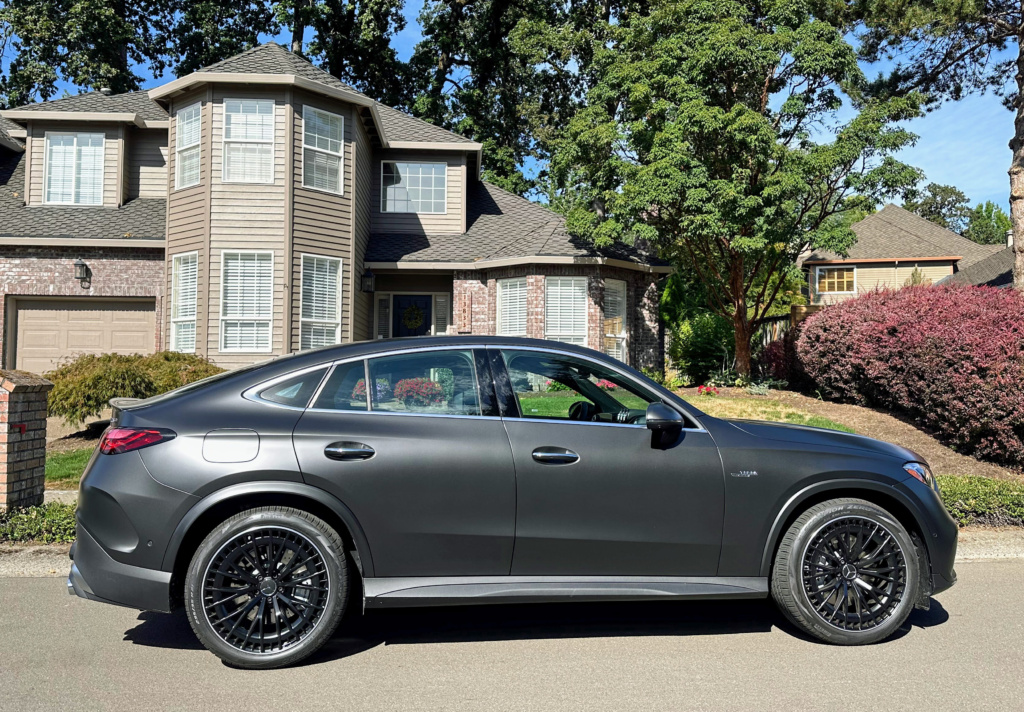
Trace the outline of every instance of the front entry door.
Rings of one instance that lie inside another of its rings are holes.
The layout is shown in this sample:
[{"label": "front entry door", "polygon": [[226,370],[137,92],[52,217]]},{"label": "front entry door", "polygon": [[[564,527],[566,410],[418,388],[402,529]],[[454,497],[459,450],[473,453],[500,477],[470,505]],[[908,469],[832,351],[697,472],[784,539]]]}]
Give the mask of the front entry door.
[{"label": "front entry door", "polygon": [[432,315],[432,297],[428,295],[393,295],[393,313],[392,336],[397,337],[423,336],[431,333]]},{"label": "front entry door", "polygon": [[707,431],[695,428],[683,431],[676,443],[665,449],[652,447],[652,435],[643,422],[647,405],[660,397],[611,369],[579,357],[527,350],[502,352],[521,417],[505,419],[516,468],[517,498],[516,535],[511,575],[715,576],[721,548],[724,507],[723,470],[716,446]]}]

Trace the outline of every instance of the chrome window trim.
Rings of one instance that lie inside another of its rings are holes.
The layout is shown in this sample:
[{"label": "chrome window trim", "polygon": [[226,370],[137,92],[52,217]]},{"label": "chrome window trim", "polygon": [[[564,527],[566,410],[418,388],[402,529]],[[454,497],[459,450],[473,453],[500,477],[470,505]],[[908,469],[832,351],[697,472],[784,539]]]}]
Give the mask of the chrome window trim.
[{"label": "chrome window trim", "polygon": [[[247,389],[242,392],[242,397],[249,401],[294,411],[305,411],[310,403],[315,402],[315,398],[323,387],[334,366],[331,362],[325,362],[287,373],[262,382]],[[315,390],[313,395],[305,406],[295,406],[279,403],[262,398],[257,394],[279,383],[323,368],[325,372]]]}]

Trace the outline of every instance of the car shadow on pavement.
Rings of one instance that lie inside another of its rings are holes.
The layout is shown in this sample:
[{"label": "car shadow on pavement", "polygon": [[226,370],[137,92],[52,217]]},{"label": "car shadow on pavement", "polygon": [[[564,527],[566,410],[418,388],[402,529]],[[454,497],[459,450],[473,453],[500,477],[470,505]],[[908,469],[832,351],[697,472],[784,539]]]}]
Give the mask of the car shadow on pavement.
[{"label": "car shadow on pavement", "polygon": [[[380,645],[417,645],[439,643],[482,642],[547,639],[709,635],[765,633],[777,628],[810,643],[824,644],[801,632],[784,619],[770,600],[688,601],[502,605],[374,610],[361,614],[356,609],[347,613],[338,631],[324,647],[301,665],[323,663],[356,655]],[[170,614],[144,612],[139,615],[138,624],[125,632],[124,639],[138,645],[193,650],[202,650],[183,611]],[[934,598],[929,611],[915,610],[890,641],[904,636],[914,628],[926,628],[944,623],[950,616]]]}]

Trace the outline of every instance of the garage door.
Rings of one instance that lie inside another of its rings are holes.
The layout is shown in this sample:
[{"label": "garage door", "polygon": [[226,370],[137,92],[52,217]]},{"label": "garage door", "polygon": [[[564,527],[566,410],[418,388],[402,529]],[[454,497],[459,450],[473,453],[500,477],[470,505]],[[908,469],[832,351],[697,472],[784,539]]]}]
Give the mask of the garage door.
[{"label": "garage door", "polygon": [[78,354],[131,353],[149,354],[155,350],[155,300],[93,301],[87,299],[71,300],[20,300],[15,301],[16,323],[15,368],[36,373],[43,373],[56,367],[61,361]]}]

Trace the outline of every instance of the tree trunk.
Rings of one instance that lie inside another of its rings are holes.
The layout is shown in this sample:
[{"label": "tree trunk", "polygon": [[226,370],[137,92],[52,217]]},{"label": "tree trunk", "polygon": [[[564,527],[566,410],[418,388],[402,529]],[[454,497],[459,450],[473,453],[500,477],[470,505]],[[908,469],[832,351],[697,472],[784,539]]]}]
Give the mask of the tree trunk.
[{"label": "tree trunk", "polygon": [[291,52],[301,56],[303,55],[303,45],[306,22],[306,8],[307,4],[306,0],[296,0],[293,11],[293,21],[291,47]]},{"label": "tree trunk", "polygon": [[749,325],[744,318],[742,324],[734,320],[735,352],[736,370],[738,375],[747,379],[751,377],[752,366],[751,335]]},{"label": "tree trunk", "polygon": [[730,288],[734,310],[733,317],[735,356],[736,370],[739,376],[749,379],[752,367],[751,362],[751,350],[750,343],[752,335],[751,325],[748,318],[746,300],[744,259],[739,255],[733,255],[730,266]]},{"label": "tree trunk", "polygon": [[1014,124],[1014,135],[1009,144],[1012,152],[1012,160],[1009,172],[1010,182],[1010,213],[1013,229],[1013,243],[1015,255],[1015,261],[1013,277],[1013,287],[1019,291],[1024,291],[1024,38],[1019,38],[1016,79],[1018,91],[1015,101],[1016,109]]}]

